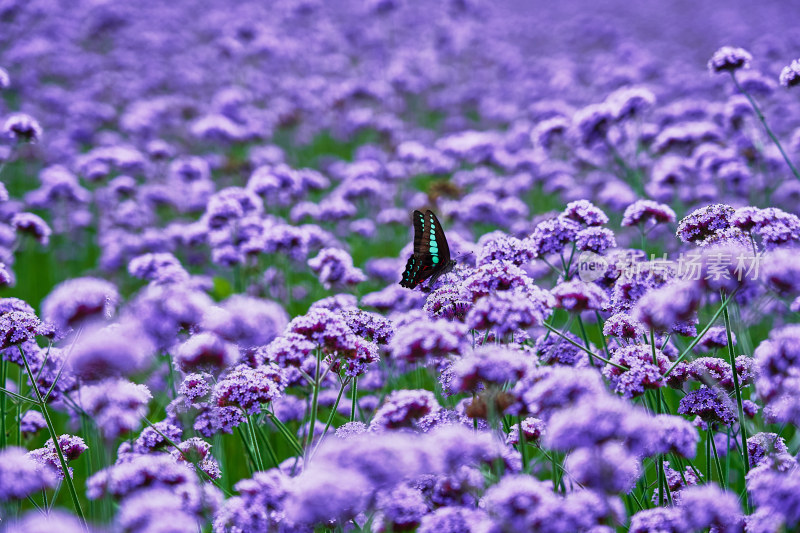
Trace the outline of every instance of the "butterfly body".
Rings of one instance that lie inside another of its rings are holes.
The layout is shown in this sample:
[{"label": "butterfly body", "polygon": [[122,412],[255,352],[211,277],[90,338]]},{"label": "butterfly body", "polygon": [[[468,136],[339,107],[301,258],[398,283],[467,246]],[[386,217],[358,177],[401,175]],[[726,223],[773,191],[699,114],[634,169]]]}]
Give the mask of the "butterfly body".
[{"label": "butterfly body", "polygon": [[429,290],[440,276],[452,270],[456,263],[451,259],[449,248],[444,232],[435,214],[429,210],[425,214],[415,209],[413,213],[414,239],[414,249],[406,265],[400,285],[407,288],[415,288],[426,280],[430,279],[428,286]]}]

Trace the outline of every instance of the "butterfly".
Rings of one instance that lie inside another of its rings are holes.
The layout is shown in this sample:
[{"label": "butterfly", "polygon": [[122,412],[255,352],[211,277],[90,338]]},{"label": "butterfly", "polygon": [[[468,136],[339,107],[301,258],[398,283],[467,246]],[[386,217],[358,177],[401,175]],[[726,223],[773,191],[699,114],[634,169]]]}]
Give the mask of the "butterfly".
[{"label": "butterfly", "polygon": [[400,285],[407,288],[415,288],[430,277],[428,292],[440,276],[452,270],[456,263],[451,257],[447,241],[441,225],[435,214],[429,210],[424,214],[415,209],[412,216],[414,231],[414,242],[413,253],[409,258],[402,276]]}]

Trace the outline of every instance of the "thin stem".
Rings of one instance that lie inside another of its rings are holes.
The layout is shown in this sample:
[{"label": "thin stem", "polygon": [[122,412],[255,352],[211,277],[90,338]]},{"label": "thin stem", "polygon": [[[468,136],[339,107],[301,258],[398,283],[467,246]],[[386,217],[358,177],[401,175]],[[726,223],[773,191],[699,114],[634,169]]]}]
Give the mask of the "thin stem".
[{"label": "thin stem", "polygon": [[713,435],[709,427],[709,438],[711,445],[713,453],[714,460],[719,481],[723,489],[726,488],[726,480],[723,476],[723,472],[716,445]]},{"label": "thin stem", "polygon": [[605,336],[603,332],[603,321],[599,311],[595,310],[595,313],[599,330],[600,330],[600,335],[602,342],[605,356],[610,359],[610,354],[607,341]]},{"label": "thin stem", "polygon": [[[0,449],[5,448],[6,444],[6,394],[0,394]],[[8,362],[4,359],[0,359],[0,387],[5,387],[7,380],[7,368]]]},{"label": "thin stem", "polygon": [[247,415],[247,425],[250,438],[255,456],[256,466],[259,471],[263,471],[264,467],[261,455],[260,449],[255,431],[254,425],[254,417],[251,415]]},{"label": "thin stem", "polygon": [[41,410],[47,424],[48,430],[58,456],[61,468],[64,475],[64,480],[67,485],[73,504],[82,524],[84,530],[88,531],[88,527],[71,475],[70,475],[66,460],[61,449],[57,434],[48,409],[36,383],[34,374],[31,369],[24,351],[19,344],[18,349],[23,360],[26,371],[33,385],[33,389],[37,398]]},{"label": "thin stem", "polygon": [[522,425],[522,417],[518,417],[518,422],[517,422],[519,434],[518,438],[519,444],[519,449],[522,457],[523,473],[527,471],[528,462],[527,458],[525,436]]},{"label": "thin stem", "polygon": [[800,180],[800,174],[788,157],[781,144],[768,125],[764,116],[758,105],[748,92],[744,90],[738,81],[734,71],[730,71],[731,76],[736,87],[746,97],[766,131],[768,135],[778,149],[785,161],[796,178]]},{"label": "thin stem", "polygon": [[[736,367],[736,361],[729,313],[726,307],[724,310],[724,320],[726,329],[729,361],[732,371],[733,380],[739,420],[740,434],[741,435],[743,464],[745,475],[749,472],[750,467],[747,443],[747,431],[743,408],[743,404],[738,374]],[[746,507],[749,507],[746,491],[745,496]]]},{"label": "thin stem", "polygon": [[[658,492],[658,497],[659,507],[663,506],[664,502],[665,486],[665,475],[663,463],[664,462],[663,455],[659,453],[657,460]],[[657,369],[658,365],[654,330],[650,329],[650,341],[653,363]],[[654,411],[656,415],[661,413],[661,390],[656,388],[655,393],[656,398]]]},{"label": "thin stem", "polygon": [[251,468],[250,469],[251,476],[256,469],[257,464],[251,447],[241,428],[241,426],[237,426],[236,429],[244,448],[249,460],[248,464]]},{"label": "thin stem", "polygon": [[317,416],[318,408],[319,389],[322,355],[321,349],[317,346],[316,353],[316,359],[314,383],[309,426],[308,433],[306,437],[305,450],[305,464],[307,464],[311,444],[313,440],[314,430]]},{"label": "thin stem", "polygon": [[[587,350],[592,353],[590,349],[590,344],[586,330],[584,324],[580,315],[580,312],[576,314],[578,325],[579,323],[579,328]],[[594,361],[592,357],[590,357],[589,360],[591,366],[594,367]]]},{"label": "thin stem", "polygon": [[277,418],[273,413],[267,411],[267,415],[287,441],[298,456],[302,456],[304,452],[303,448],[294,435],[289,430],[284,423]]},{"label": "thin stem", "polygon": [[348,380],[343,380],[340,387],[338,394],[332,409],[329,414],[325,427],[321,436],[317,444],[311,454],[312,459],[321,445],[328,431],[337,412],[338,407],[343,394],[345,388],[348,383]]},{"label": "thin stem", "polygon": [[358,376],[353,378],[351,388],[351,405],[350,422],[355,422],[355,417],[357,405],[358,383]]}]

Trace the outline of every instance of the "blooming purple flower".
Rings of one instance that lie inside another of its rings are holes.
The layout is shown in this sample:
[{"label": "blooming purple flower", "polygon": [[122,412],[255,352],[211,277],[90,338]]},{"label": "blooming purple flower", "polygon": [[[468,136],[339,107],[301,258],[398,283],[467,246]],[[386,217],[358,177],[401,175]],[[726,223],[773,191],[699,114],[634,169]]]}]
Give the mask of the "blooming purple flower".
[{"label": "blooming purple flower", "polygon": [[344,309],[341,312],[348,326],[355,335],[382,345],[388,343],[391,339],[394,333],[393,327],[390,321],[381,315],[354,308]]},{"label": "blooming purple flower", "polygon": [[0,502],[6,502],[25,499],[29,495],[56,486],[56,475],[51,469],[44,469],[28,455],[26,450],[11,446],[0,451]]},{"label": "blooming purple flower", "polygon": [[599,254],[610,248],[617,247],[616,239],[612,230],[605,228],[591,227],[579,231],[576,236],[576,249],[579,251],[589,251]]},{"label": "blooming purple flower", "polygon": [[699,531],[709,527],[716,531],[733,533],[741,530],[742,512],[736,494],[723,490],[713,483],[709,482],[705,484],[692,486],[680,491],[680,501],[678,506],[690,531]]},{"label": "blooming purple flower", "polygon": [[789,453],[783,438],[774,433],[768,433],[760,432],[747,439],[748,454],[751,467],[759,466],[763,461],[767,464],[772,464],[772,456]]},{"label": "blooming purple flower", "polygon": [[[522,430],[524,437],[526,443],[538,444],[546,432],[546,424],[540,419],[533,417],[528,417],[521,421]],[[506,444],[513,445],[519,444],[519,424],[511,427],[508,435],[506,439]]]},{"label": "blooming purple flower", "polygon": [[770,332],[769,338],[758,345],[755,350],[754,355],[757,371],[756,387],[759,397],[763,400],[765,407],[770,409],[774,418],[778,421],[796,423],[800,420],[800,384],[796,378],[794,369],[800,365],[800,326],[794,325],[788,325]]},{"label": "blooming purple flower", "polygon": [[622,339],[631,340],[640,339],[646,335],[646,330],[644,325],[626,312],[614,314],[603,323],[603,334],[607,336],[614,336]]},{"label": "blooming purple flower", "polygon": [[496,261],[507,261],[517,266],[529,263],[530,261],[534,259],[535,255],[528,242],[506,234],[499,231],[484,234],[479,240],[477,244],[481,247],[477,257],[477,265],[481,266]]},{"label": "blooming purple flower", "polygon": [[481,384],[487,386],[502,387],[505,383],[514,382],[523,377],[530,369],[530,361],[525,359],[523,354],[519,351],[495,345],[488,345],[479,347],[463,356],[454,363],[451,370],[454,379],[453,388],[460,392],[476,391]]},{"label": "blooming purple flower", "polygon": [[178,463],[186,462],[198,468],[211,479],[219,479],[221,476],[221,470],[218,462],[210,452],[212,445],[197,437],[193,437],[183,442],[178,445],[178,450],[173,450],[171,453]]},{"label": "blooming purple flower", "polygon": [[465,323],[468,328],[478,330],[491,330],[501,337],[542,324],[551,314],[556,302],[551,293],[535,286],[527,290],[518,288],[507,291],[500,291],[481,298],[472,306],[465,318]]},{"label": "blooming purple flower", "polygon": [[695,415],[707,422],[718,422],[730,427],[736,420],[736,416],[732,402],[724,392],[704,386],[699,389],[691,392],[681,399],[678,408],[678,413],[688,415]]},{"label": "blooming purple flower", "polygon": [[21,419],[19,420],[20,430],[24,436],[29,436],[35,434],[46,426],[46,422],[43,416],[39,411],[33,410],[28,410],[23,415]]},{"label": "blooming purple flower", "polygon": [[175,349],[174,362],[176,367],[183,372],[187,373],[194,372],[208,372],[217,374],[227,367],[238,361],[240,354],[236,346],[225,341],[215,334],[210,332],[204,332],[192,336]]},{"label": "blooming purple flower", "polygon": [[[59,457],[53,443],[53,439],[48,439],[43,448],[35,449],[27,454],[40,465],[44,466],[54,472],[59,479],[64,479],[64,472],[61,465]],[[58,437],[59,446],[66,462],[70,462],[78,457],[89,448],[81,437],[64,434]],[[72,477],[72,469],[68,467],[69,476]]]},{"label": "blooming purple flower", "polygon": [[133,443],[132,450],[135,453],[143,454],[152,452],[169,446],[168,441],[163,437],[165,436],[174,442],[180,442],[183,432],[181,428],[173,423],[169,420],[163,420],[145,428]]},{"label": "blooming purple flower", "polygon": [[576,481],[586,487],[591,489],[605,492],[609,494],[626,493],[633,489],[641,473],[640,463],[636,456],[631,454],[623,445],[617,442],[608,442],[594,448],[582,447],[572,452],[565,461],[565,468]]},{"label": "blooming purple flower", "polygon": [[234,487],[239,494],[226,499],[214,518],[214,531],[234,531],[238,532],[253,531],[269,531],[275,529],[284,520],[283,503],[288,493],[288,486],[289,478],[283,475],[277,470],[273,469],[267,472],[255,472],[252,478],[244,479],[236,483]]},{"label": "blooming purple flower", "polygon": [[34,314],[21,311],[11,311],[0,315],[0,349],[4,349],[13,346],[19,345],[28,341],[34,340],[37,336],[42,335],[48,332],[47,328]]},{"label": "blooming purple flower", "polygon": [[544,257],[548,255],[561,253],[568,244],[575,241],[577,234],[581,228],[578,223],[570,219],[562,217],[557,217],[552,219],[542,222],[535,227],[533,232],[528,238],[532,250],[536,257]]},{"label": "blooming purple flower", "polygon": [[800,61],[796,59],[783,68],[779,76],[779,81],[782,86],[788,88],[794,87],[800,84]]},{"label": "blooming purple flower", "polygon": [[652,347],[647,345],[633,345],[619,348],[612,351],[610,362],[629,368],[625,370],[611,364],[606,364],[603,368],[603,375],[607,377],[615,388],[616,392],[628,398],[644,395],[645,389],[654,389],[664,386],[664,376],[669,366],[669,358],[659,349],[655,347],[655,362]]},{"label": "blooming purple flower", "polygon": [[478,509],[474,509],[463,507],[440,507],[430,514],[428,514],[422,518],[418,533],[478,533],[484,531],[489,527],[491,523],[485,511]]},{"label": "blooming purple flower", "polygon": [[600,209],[587,200],[578,200],[568,204],[560,216],[561,217],[575,221],[584,226],[590,227],[603,225],[609,222],[608,216]]},{"label": "blooming purple flower", "polygon": [[28,212],[14,214],[11,220],[11,225],[15,228],[18,233],[30,235],[36,241],[43,246],[49,245],[49,239],[52,231],[48,224],[39,216]]},{"label": "blooming purple flower", "polygon": [[73,398],[77,404],[91,417],[107,439],[114,439],[138,427],[147,412],[147,405],[152,397],[146,385],[136,384],[123,379],[108,379],[97,383],[82,386]]},{"label": "blooming purple flower", "polygon": [[329,289],[334,285],[344,286],[349,285],[355,285],[366,280],[366,277],[361,270],[353,266],[352,258],[346,251],[335,248],[323,248],[316,257],[308,260],[308,265],[316,275],[325,288]]},{"label": "blooming purple flower", "polygon": [[579,313],[586,311],[598,311],[604,309],[608,299],[608,295],[597,285],[593,283],[588,283],[579,280],[563,281],[550,291],[555,298],[555,306],[566,310],[570,312]]},{"label": "blooming purple flower", "polygon": [[707,240],[711,239],[731,227],[731,218],[735,211],[732,207],[722,204],[714,204],[696,210],[682,219],[679,223],[677,231],[677,236],[684,242],[688,243],[690,242],[701,245]]},{"label": "blooming purple flower", "polygon": [[674,332],[684,335],[694,335],[697,320],[696,313],[701,301],[702,295],[699,285],[691,281],[676,281],[650,291],[637,302],[632,314],[635,319],[641,322],[651,329],[658,332]]},{"label": "blooming purple flower", "polygon": [[202,322],[203,328],[215,333],[227,341],[236,343],[242,348],[249,348],[267,344],[275,338],[286,326],[288,319],[286,311],[277,303],[239,294],[235,294],[224,301],[220,307],[213,307],[207,310]]},{"label": "blooming purple flower", "polygon": [[61,331],[66,331],[86,321],[97,319],[109,319],[115,310],[119,297],[116,287],[109,282],[96,278],[85,277],[71,279],[58,284],[42,302],[42,317]]},{"label": "blooming purple flower", "polygon": [[674,453],[682,457],[693,459],[696,454],[697,445],[699,441],[699,436],[696,428],[688,421],[678,416],[666,414],[655,415],[655,429],[659,436],[655,441],[658,453]]},{"label": "blooming purple flower", "polygon": [[708,63],[708,68],[712,73],[729,72],[733,73],[737,70],[744,68],[749,68],[752,55],[747,51],[742,48],[727,46],[723,46],[714,53]]},{"label": "blooming purple flower", "polygon": [[417,420],[431,413],[438,411],[440,407],[432,392],[421,390],[407,390],[403,389],[391,392],[376,412],[370,425],[370,430],[391,429],[396,429],[408,427],[412,427]]},{"label": "blooming purple flower", "polygon": [[655,531],[674,533],[681,533],[688,532],[689,529],[683,516],[681,509],[673,507],[657,507],[652,509],[645,509],[638,512],[632,516],[629,529],[629,533],[651,533]]},{"label": "blooming purple flower", "polygon": [[87,381],[96,381],[111,377],[128,376],[143,369],[151,363],[154,353],[154,347],[142,334],[141,329],[137,323],[124,322],[107,326],[84,334],[77,340],[71,350],[68,366],[75,376]]},{"label": "blooming purple flower", "polygon": [[441,320],[423,320],[397,328],[394,336],[388,346],[392,358],[409,362],[422,361],[430,359],[437,359],[461,352],[465,345],[466,328],[463,324]]},{"label": "blooming purple flower", "polygon": [[245,365],[237,366],[219,380],[214,387],[213,394],[214,400],[219,407],[234,406],[240,408],[249,415],[261,412],[261,405],[268,403],[281,395],[285,387],[285,378],[282,370],[276,364],[268,364],[252,368]]},{"label": "blooming purple flower", "polygon": [[653,221],[652,225],[675,222],[676,218],[675,212],[669,206],[650,200],[638,200],[628,206],[625,210],[621,224],[623,227],[632,226],[644,226]]},{"label": "blooming purple flower", "polygon": [[41,139],[43,131],[38,121],[29,115],[22,113],[14,113],[6,118],[0,133],[17,142],[36,142]]},{"label": "blooming purple flower", "polygon": [[149,253],[138,256],[131,260],[128,265],[128,272],[134,277],[150,281],[167,282],[183,281],[187,280],[189,276],[178,260],[173,254],[165,252],[159,253]]}]

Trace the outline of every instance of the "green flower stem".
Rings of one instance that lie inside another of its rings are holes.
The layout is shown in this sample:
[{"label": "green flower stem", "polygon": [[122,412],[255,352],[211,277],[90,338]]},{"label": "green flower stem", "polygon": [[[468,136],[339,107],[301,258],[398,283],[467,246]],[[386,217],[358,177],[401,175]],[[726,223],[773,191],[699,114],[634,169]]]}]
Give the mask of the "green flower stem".
[{"label": "green flower stem", "polygon": [[254,454],[249,443],[242,430],[241,426],[237,426],[236,429],[245,450],[247,456],[249,460],[248,465],[250,471],[251,477],[257,467],[257,465]]},{"label": "green flower stem", "polygon": [[17,394],[2,387],[0,387],[0,393],[3,393],[3,396],[0,397],[4,399],[5,395],[9,396],[18,401],[22,401],[31,403],[34,405],[39,405],[37,401],[30,398],[24,397]]},{"label": "green flower stem", "polygon": [[345,388],[348,383],[348,380],[343,380],[340,387],[337,397],[327,419],[325,427],[319,441],[312,452],[311,457],[313,458],[323,441],[328,431],[337,412],[337,410]]},{"label": "green flower stem", "polygon": [[664,377],[668,376],[683,359],[691,353],[692,349],[701,341],[703,337],[712,326],[717,319],[726,309],[729,304],[733,299],[738,289],[737,287],[722,303],[710,320],[700,333],[695,337],[670,367],[664,375]]},{"label": "green flower stem", "polygon": [[710,433],[711,431],[710,424],[707,423],[707,427],[706,452],[705,479],[706,483],[711,482],[711,445],[710,447],[711,437]]},{"label": "green flower stem", "polygon": [[256,464],[259,471],[264,471],[264,466],[262,457],[255,430],[255,424],[253,415],[247,415],[247,425],[250,438],[253,448],[255,456]]},{"label": "green flower stem", "polygon": [[593,367],[595,366],[593,358],[594,354],[590,349],[590,344],[586,330],[584,324],[580,315],[580,313],[576,313],[576,316],[580,331],[586,347],[587,352],[591,354],[589,361],[591,366]]},{"label": "green flower stem", "polygon": [[[6,447],[6,425],[5,421],[6,417],[6,394],[0,394],[0,450]],[[7,367],[8,363],[5,359],[0,359],[0,387],[3,391],[7,381]]]},{"label": "green flower stem", "polygon": [[708,434],[712,449],[715,465],[720,484],[724,490],[727,485],[725,477],[723,476],[723,472],[716,445],[713,435],[712,431],[709,426]]},{"label": "green flower stem", "polygon": [[309,457],[310,448],[313,438],[318,409],[318,404],[320,384],[320,378],[322,358],[321,348],[317,347],[316,352],[316,360],[314,381],[311,408],[309,427],[304,448],[305,448],[305,460],[304,465],[306,465]]},{"label": "green flower stem", "polygon": [[66,460],[60,447],[57,434],[48,409],[36,383],[35,378],[22,347],[18,345],[19,352],[23,360],[26,371],[31,382],[41,410],[46,422],[50,436],[53,441],[54,447],[57,453],[64,477],[64,480],[67,486],[76,511],[81,521],[84,530],[88,531],[88,526],[71,476],[70,475]]},{"label": "green flower stem", "polygon": [[351,405],[350,422],[354,422],[356,413],[358,396],[358,376],[353,378],[351,388]]},{"label": "green flower stem", "polygon": [[745,473],[749,472],[749,461],[747,445],[747,434],[743,408],[743,404],[740,384],[738,375],[735,364],[735,354],[729,313],[726,307],[724,310],[724,320],[726,329],[729,358],[729,362],[731,366],[738,412],[740,430],[742,446],[742,453]]},{"label": "green flower stem", "polygon": [[736,77],[735,72],[731,70],[730,73],[734,83],[737,88],[747,99],[766,131],[768,135],[778,149],[791,171],[797,179],[800,179],[800,174],[788,157],[781,144],[768,125],[764,116],[760,108],[751,96],[740,84]]},{"label": "green flower stem", "polygon": [[254,426],[257,430],[262,442],[263,442],[272,462],[275,467],[278,467],[280,463],[271,442],[269,438],[269,434],[265,430],[264,425],[256,423],[256,418],[252,416],[252,419]]},{"label": "green flower stem", "polygon": [[521,454],[523,470],[523,473],[527,471],[528,462],[527,458],[525,436],[522,425],[522,419],[521,415],[518,419],[517,424],[519,433],[518,437],[519,443],[519,450]]},{"label": "green flower stem", "polygon": [[278,419],[272,412],[268,412],[267,415],[292,448],[294,452],[298,457],[302,456],[304,452],[303,448],[295,436],[286,426],[283,422]]},{"label": "green flower stem", "polygon": [[599,312],[596,309],[595,313],[597,320],[598,327],[600,331],[600,335],[602,342],[605,356],[610,359],[610,354],[607,341],[605,336],[603,332],[603,326],[604,322]]},{"label": "green flower stem", "polygon": [[[665,488],[665,484],[664,459],[662,454],[659,454],[657,458],[658,495],[659,507],[663,506],[664,502]],[[650,329],[650,343],[654,366],[659,367],[657,357],[654,329]],[[661,413],[661,405],[662,401],[660,389],[655,389],[655,406],[654,411],[657,415]]]},{"label": "green flower stem", "polygon": [[590,350],[583,346],[577,343],[555,328],[546,323],[542,324],[550,331],[554,333],[571,344],[580,349],[588,354],[592,357],[596,358],[605,363],[625,371],[629,370],[627,367],[614,363],[609,360],[602,357],[594,353]]}]

